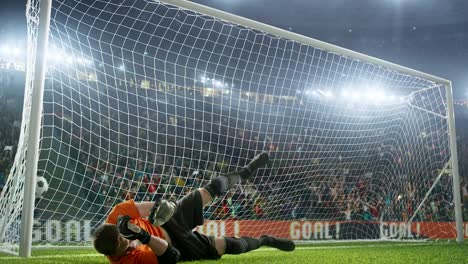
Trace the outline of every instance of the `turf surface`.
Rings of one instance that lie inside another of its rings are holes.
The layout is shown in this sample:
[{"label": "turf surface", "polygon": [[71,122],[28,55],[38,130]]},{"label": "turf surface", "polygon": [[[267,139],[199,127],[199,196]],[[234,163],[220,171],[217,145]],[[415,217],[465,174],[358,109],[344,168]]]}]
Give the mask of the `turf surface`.
[{"label": "turf surface", "polygon": [[[468,243],[462,244],[457,244],[452,242],[401,243],[395,242],[390,243],[357,243],[317,244],[299,245],[294,252],[283,252],[267,248],[263,248],[243,255],[231,256],[225,255],[221,260],[215,261],[200,261],[188,262],[195,264],[215,263],[224,264],[255,264],[266,263],[271,264],[300,263],[321,263],[325,264],[346,263],[354,264],[381,263],[410,263],[415,264],[438,263],[453,263],[455,264],[468,263]],[[70,250],[66,249],[55,250],[35,250],[32,257],[28,259],[24,259],[0,253],[0,263],[29,263],[33,264],[58,263],[70,263],[77,264],[86,263],[90,264],[95,263],[108,263],[106,259],[91,249]]]}]

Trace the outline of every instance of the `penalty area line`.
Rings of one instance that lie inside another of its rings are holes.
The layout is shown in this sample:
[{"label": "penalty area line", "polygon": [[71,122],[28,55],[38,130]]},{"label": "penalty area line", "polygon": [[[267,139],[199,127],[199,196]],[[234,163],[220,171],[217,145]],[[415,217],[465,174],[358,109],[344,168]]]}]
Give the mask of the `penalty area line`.
[{"label": "penalty area line", "polygon": [[[396,247],[419,246],[424,246],[433,245],[430,243],[424,242],[419,243],[411,243],[391,244],[369,245],[370,244],[364,245],[349,245],[327,246],[313,246],[309,247],[305,246],[298,247],[294,250],[313,250],[336,249],[344,249],[363,248],[367,248],[390,247]],[[31,256],[30,259],[54,259],[58,258],[79,257],[104,257],[102,254],[94,253],[92,254],[78,254],[56,255],[51,255]],[[22,258],[14,256],[10,256],[2,257],[0,256],[0,260],[18,260]],[[278,250],[273,248],[261,248],[256,250],[256,252]]]}]

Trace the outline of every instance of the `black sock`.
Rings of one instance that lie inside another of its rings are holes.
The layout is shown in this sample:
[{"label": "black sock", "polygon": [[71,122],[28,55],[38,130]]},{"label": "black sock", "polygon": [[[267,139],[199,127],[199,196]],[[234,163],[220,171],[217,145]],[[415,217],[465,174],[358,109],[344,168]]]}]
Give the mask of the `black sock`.
[{"label": "black sock", "polygon": [[217,177],[211,180],[209,184],[204,187],[210,194],[212,197],[213,198],[214,198],[219,195],[221,195],[226,191],[227,191],[229,183],[227,178],[223,176],[219,176],[221,177]]},{"label": "black sock", "polygon": [[243,179],[249,179],[252,173],[252,171],[248,171],[250,170],[246,167],[243,168],[239,171],[238,172],[239,176]]},{"label": "black sock", "polygon": [[262,245],[259,239],[255,238],[247,237],[242,237],[240,238],[246,241],[248,245],[248,250],[246,251],[249,251],[257,249]]},{"label": "black sock", "polygon": [[266,245],[270,245],[271,243],[272,238],[268,236],[261,236],[263,237],[259,237],[261,238],[259,239],[262,246]]},{"label": "black sock", "polygon": [[258,239],[247,237],[236,238],[232,237],[225,237],[226,248],[225,253],[228,254],[240,254],[245,253],[258,248],[261,246],[260,240]]}]

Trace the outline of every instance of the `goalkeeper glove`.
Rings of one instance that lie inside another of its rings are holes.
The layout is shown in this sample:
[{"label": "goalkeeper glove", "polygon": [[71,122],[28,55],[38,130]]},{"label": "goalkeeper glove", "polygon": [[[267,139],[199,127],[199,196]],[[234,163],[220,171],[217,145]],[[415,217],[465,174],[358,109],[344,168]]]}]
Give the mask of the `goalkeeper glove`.
[{"label": "goalkeeper glove", "polygon": [[180,260],[181,256],[180,252],[174,247],[169,243],[168,242],[168,246],[165,252],[160,256],[158,256],[158,259],[160,263],[165,264],[174,264],[178,262]]},{"label": "goalkeeper glove", "polygon": [[127,239],[131,240],[135,240],[137,239],[144,244],[146,244],[150,242],[151,236],[149,233],[138,226],[130,222],[131,218],[127,215],[123,215],[125,216],[119,216],[117,223],[117,226],[120,233]]},{"label": "goalkeeper glove", "polygon": [[149,221],[155,226],[160,226],[170,220],[170,219],[173,215],[176,209],[177,205],[175,201],[162,199],[154,203],[154,205],[150,213],[149,217]]}]

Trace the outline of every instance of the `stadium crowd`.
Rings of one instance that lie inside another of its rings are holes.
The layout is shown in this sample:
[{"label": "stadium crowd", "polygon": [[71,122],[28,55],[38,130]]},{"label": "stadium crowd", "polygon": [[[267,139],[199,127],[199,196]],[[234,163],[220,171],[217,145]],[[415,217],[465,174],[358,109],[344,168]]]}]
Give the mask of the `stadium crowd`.
[{"label": "stadium crowd", "polygon": [[[59,138],[73,146],[69,156],[75,160],[84,187],[82,192],[91,206],[103,216],[114,204],[126,199],[153,200],[164,195],[171,195],[175,198],[203,185],[218,174],[236,169],[260,151],[269,151],[274,163],[268,168],[262,169],[252,181],[239,186],[211,205],[206,212],[206,217],[213,219],[305,219],[377,220],[402,221],[409,219],[441,171],[435,170],[445,165],[424,158],[424,155],[445,155],[447,150],[439,144],[445,135],[429,134],[416,130],[420,140],[405,144],[399,133],[392,133],[393,127],[384,127],[385,123],[375,122],[375,130],[347,131],[347,138],[327,136],[324,131],[344,129],[346,124],[353,122],[363,126],[386,117],[378,116],[363,121],[358,118],[327,116],[328,119],[293,118],[297,116],[316,116],[318,109],[327,113],[327,105],[321,105],[316,109],[306,109],[301,102],[273,98],[277,104],[268,103],[254,114],[247,110],[260,100],[268,99],[240,93],[238,102],[230,95],[205,96],[202,90],[181,89],[173,86],[164,87],[165,93],[153,89],[151,94],[148,90],[125,86],[131,97],[125,102],[100,102],[101,114],[97,115],[91,111],[83,111],[78,115],[72,111],[53,112]],[[454,213],[451,194],[451,183],[448,177],[441,177],[427,201],[416,215],[414,221],[447,221],[453,218]],[[274,120],[266,119],[262,113],[276,111],[284,113],[276,116]],[[424,117],[414,115],[408,123],[429,122]],[[228,113],[230,107],[222,107],[222,102],[227,100],[231,106],[236,105],[236,111]],[[397,141],[399,147],[389,147],[388,141]],[[465,141],[461,141],[460,152],[466,151]],[[312,124],[322,129],[311,129]],[[339,152],[340,148],[347,148],[345,152]],[[155,98],[165,98],[163,102]],[[462,176],[467,172],[462,168]]]},{"label": "stadium crowd", "polygon": [[0,146],[0,191],[2,190],[6,182],[7,177],[12,166],[17,148],[18,139],[19,139],[21,120],[21,113],[22,98],[9,92],[9,89],[14,89],[19,87],[12,87],[8,73],[0,72]]},{"label": "stadium crowd", "polygon": [[[100,114],[92,111],[92,93],[84,102],[79,113],[59,105],[49,108],[46,97],[44,124],[54,124],[52,136],[70,144],[70,161],[67,166],[75,167],[82,184],[81,194],[98,213],[104,214],[116,203],[128,199],[143,201],[153,200],[164,195],[171,195],[175,198],[203,185],[216,175],[239,168],[259,151],[269,151],[273,161],[272,165],[260,171],[257,177],[231,191],[211,205],[206,212],[206,217],[212,219],[288,219],[379,220],[404,221],[411,217],[439,172],[426,166],[437,165],[438,169],[444,164],[428,164],[414,153],[428,153],[436,148],[442,156],[446,150],[438,145],[437,135],[420,135],[423,140],[390,148],[385,140],[403,140],[383,126],[371,131],[347,131],[347,139],[324,135],[325,131],[343,129],[336,124],[355,122],[365,125],[380,119],[360,121],[351,117],[327,116],[328,120],[309,117],[318,115],[318,109],[306,110],[302,102],[240,94],[237,102],[231,95],[205,96],[201,90],[186,90],[171,86],[162,88],[172,91],[151,91],[134,87],[127,102],[99,102]],[[2,114],[0,118],[0,183],[4,183],[12,164],[19,134],[21,113],[16,106],[23,100],[1,95],[0,107]],[[442,177],[432,194],[416,216],[415,221],[447,221],[454,218],[450,178]],[[468,212],[467,168],[468,146],[466,122],[458,122],[459,160],[465,212]],[[272,100],[254,114],[248,111],[259,100]],[[284,114],[265,117],[262,113],[276,111]],[[320,111],[327,112],[326,105],[319,105]],[[164,94],[165,102],[156,100]],[[410,122],[417,122],[418,116],[414,116]],[[396,180],[386,175],[399,175]],[[228,112],[234,104],[236,112]],[[53,94],[52,88],[45,93]],[[339,152],[344,147],[349,151]]]}]

